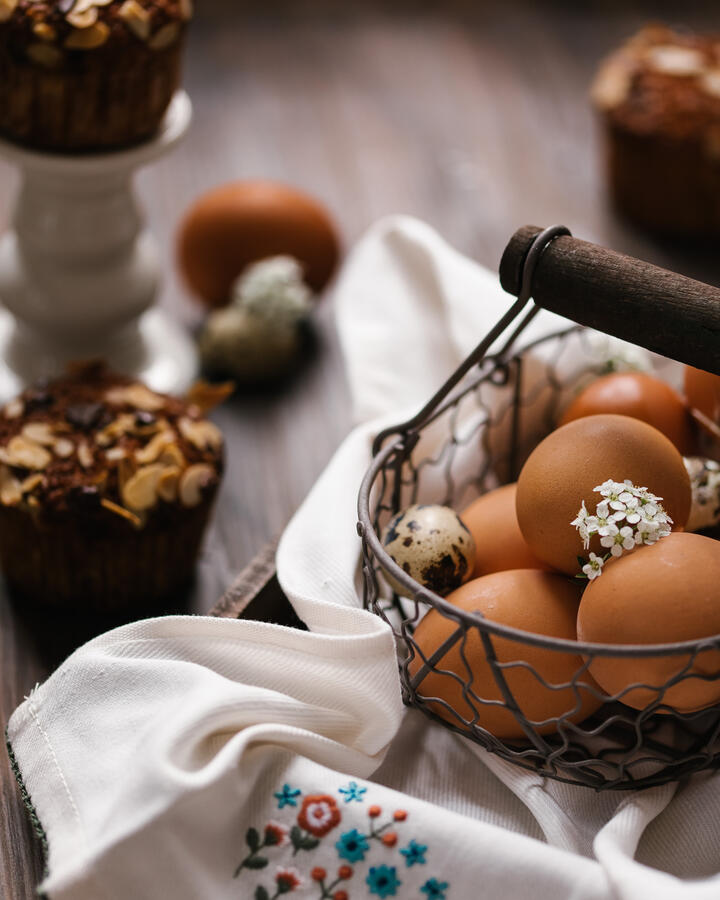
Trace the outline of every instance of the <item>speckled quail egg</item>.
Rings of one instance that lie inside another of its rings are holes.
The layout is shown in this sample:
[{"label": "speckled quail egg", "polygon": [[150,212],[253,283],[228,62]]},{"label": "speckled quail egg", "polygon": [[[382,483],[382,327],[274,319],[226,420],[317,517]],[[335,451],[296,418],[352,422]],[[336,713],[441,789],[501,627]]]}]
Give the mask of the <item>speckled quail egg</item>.
[{"label": "speckled quail egg", "polygon": [[692,502],[690,516],[685,527],[686,531],[698,531],[720,524],[720,463],[716,461],[697,457],[686,457],[684,460],[690,479],[692,494]]},{"label": "speckled quail egg", "polygon": [[[457,588],[471,577],[474,568],[476,548],[471,534],[455,511],[447,507],[439,505],[413,505],[395,516],[383,531],[382,540],[385,550],[396,563],[418,583],[440,595],[444,596]],[[386,576],[392,588],[399,594],[407,594],[407,590],[391,577]]]}]

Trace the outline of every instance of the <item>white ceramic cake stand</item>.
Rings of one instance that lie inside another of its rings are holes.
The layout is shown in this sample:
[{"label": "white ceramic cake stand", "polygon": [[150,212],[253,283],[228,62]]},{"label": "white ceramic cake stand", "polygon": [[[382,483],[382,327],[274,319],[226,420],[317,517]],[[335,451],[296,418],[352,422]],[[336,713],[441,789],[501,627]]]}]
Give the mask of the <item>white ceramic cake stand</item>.
[{"label": "white ceramic cake stand", "polygon": [[9,231],[0,239],[0,297],[5,308],[0,310],[0,400],[7,399],[36,377],[60,373],[68,361],[102,357],[116,370],[139,377],[159,391],[181,392],[188,387],[197,370],[196,352],[189,336],[169,316],[153,305],[160,281],[160,265],[155,240],[147,229],[135,198],[132,183],[133,172],[170,151],[187,131],[193,111],[187,94],[179,91],[173,99],[156,138],[128,150],[99,154],[70,156],[34,152],[0,140],[0,156],[19,167],[22,177]]}]

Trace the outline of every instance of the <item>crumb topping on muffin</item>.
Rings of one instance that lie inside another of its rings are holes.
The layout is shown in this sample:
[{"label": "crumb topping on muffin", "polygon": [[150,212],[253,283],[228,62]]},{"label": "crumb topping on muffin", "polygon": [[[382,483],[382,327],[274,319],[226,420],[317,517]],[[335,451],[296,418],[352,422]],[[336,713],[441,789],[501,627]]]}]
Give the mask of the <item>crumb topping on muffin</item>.
[{"label": "crumb topping on muffin", "polygon": [[200,384],[184,400],[151,391],[147,386],[108,371],[101,362],[75,366],[69,374],[52,382],[38,382],[0,409],[0,505],[19,506],[36,514],[73,511],[79,514],[120,516],[139,528],[146,524],[149,517],[170,509],[191,508],[200,504],[206,492],[215,488],[223,468],[223,436],[217,427],[203,415],[227,395],[227,388]]},{"label": "crumb topping on muffin", "polygon": [[110,44],[123,43],[128,40],[139,41],[151,51],[161,51],[175,44],[180,37],[184,26],[193,16],[193,0],[0,0],[0,28],[7,29],[18,52],[24,52],[29,61],[48,68],[57,67],[71,52],[96,50]]},{"label": "crumb topping on muffin", "polygon": [[638,135],[660,135],[672,139],[699,139],[720,147],[720,35],[703,36],[677,32],[660,25],[651,25],[642,29],[604,62],[594,82],[592,96],[597,107],[617,126]]}]

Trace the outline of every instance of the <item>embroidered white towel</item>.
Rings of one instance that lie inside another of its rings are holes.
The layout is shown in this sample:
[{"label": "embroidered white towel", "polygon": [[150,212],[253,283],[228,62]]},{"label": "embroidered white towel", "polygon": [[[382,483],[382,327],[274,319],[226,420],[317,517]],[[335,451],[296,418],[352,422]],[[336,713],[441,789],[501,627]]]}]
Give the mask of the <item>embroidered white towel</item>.
[{"label": "embroidered white towel", "polygon": [[[634,795],[602,794],[545,781],[511,766],[401,707],[392,639],[382,622],[358,606],[355,497],[380,419],[399,419],[427,397],[509,304],[492,275],[455,253],[427,227],[411,219],[393,218],[374,227],[351,255],[337,290],[338,319],[359,421],[285,532],[278,554],[278,575],[310,633],[260,623],[187,617],[147,620],[115,630],[82,647],[14,713],[7,730],[17,766],[48,840],[48,872],[41,888],[53,898],[275,898],[282,895],[337,900],[380,897],[461,900],[477,896],[523,898],[707,898],[720,894],[720,831],[716,819],[720,780],[712,774]],[[534,336],[558,324],[544,314],[533,323]]]}]

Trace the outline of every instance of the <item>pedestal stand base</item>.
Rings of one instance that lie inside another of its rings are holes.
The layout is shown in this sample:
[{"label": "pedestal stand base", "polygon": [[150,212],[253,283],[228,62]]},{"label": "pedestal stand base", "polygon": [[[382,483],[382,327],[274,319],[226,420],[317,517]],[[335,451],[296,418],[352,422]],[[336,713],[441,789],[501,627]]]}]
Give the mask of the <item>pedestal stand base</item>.
[{"label": "pedestal stand base", "polygon": [[0,311],[0,401],[8,398],[37,377],[61,374],[68,361],[102,357],[117,371],[145,380],[154,389],[175,394],[188,388],[198,368],[193,342],[172,319],[154,305],[160,279],[159,253],[133,196],[132,177],[136,170],[168,153],[185,134],[191,119],[192,106],[185,92],[177,92],[158,131],[152,139],[131,149],[102,154],[70,155],[38,153],[0,139],[0,155],[20,168],[22,180],[10,228],[0,240],[0,297],[5,309]]}]

